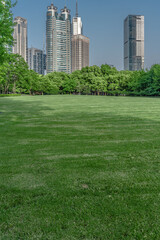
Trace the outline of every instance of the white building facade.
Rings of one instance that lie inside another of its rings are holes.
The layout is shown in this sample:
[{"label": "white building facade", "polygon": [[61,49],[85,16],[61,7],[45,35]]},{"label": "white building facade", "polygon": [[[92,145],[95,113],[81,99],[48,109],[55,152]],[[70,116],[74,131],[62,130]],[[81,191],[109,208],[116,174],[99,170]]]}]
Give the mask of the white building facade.
[{"label": "white building facade", "polygon": [[72,33],[74,35],[79,35],[83,34],[83,27],[81,17],[74,17],[72,23],[72,30],[73,28]]}]

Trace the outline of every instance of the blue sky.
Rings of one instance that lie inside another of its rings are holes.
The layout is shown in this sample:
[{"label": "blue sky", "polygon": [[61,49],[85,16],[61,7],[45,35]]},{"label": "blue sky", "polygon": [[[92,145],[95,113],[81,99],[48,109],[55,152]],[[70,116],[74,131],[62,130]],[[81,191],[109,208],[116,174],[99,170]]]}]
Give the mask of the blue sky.
[{"label": "blue sky", "polygon": [[[104,0],[78,0],[79,8],[79,14],[82,18],[84,29],[84,34],[90,38],[90,65],[100,65],[105,63],[112,64],[119,69],[123,69],[123,19],[129,14],[139,14],[145,16],[145,67],[147,68],[156,63],[160,63],[160,0],[114,0],[110,1]],[[65,0],[19,0],[17,5],[13,10],[14,16],[20,16],[28,19],[28,35],[29,47],[31,46],[42,49],[43,47],[43,35],[45,38],[45,24],[47,7],[53,2],[60,10],[65,4]],[[66,0],[67,6],[71,11],[72,16],[75,15],[75,8],[76,0]]]}]

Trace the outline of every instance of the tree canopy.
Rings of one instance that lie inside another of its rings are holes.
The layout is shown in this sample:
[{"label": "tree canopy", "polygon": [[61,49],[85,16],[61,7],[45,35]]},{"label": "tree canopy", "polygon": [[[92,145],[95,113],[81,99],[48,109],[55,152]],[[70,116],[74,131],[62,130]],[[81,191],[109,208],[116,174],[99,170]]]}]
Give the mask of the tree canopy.
[{"label": "tree canopy", "polygon": [[11,0],[0,0],[0,64],[2,64],[8,56],[8,48],[10,48],[13,44],[13,38],[12,36],[14,23],[13,22],[13,15],[11,9],[15,6],[16,2],[14,3],[13,4]]},{"label": "tree canopy", "polygon": [[61,72],[53,72],[46,75],[47,76],[40,75],[33,71],[29,69],[27,64],[22,57],[17,54],[10,54],[7,59],[0,66],[0,93],[7,94],[7,93],[40,94],[81,94],[104,95],[121,95],[144,96],[160,96],[160,65],[157,64],[152,66],[150,70],[134,71],[136,72],[126,71],[119,71],[115,68],[107,65],[86,67],[81,70],[76,71],[70,74],[65,73]]}]

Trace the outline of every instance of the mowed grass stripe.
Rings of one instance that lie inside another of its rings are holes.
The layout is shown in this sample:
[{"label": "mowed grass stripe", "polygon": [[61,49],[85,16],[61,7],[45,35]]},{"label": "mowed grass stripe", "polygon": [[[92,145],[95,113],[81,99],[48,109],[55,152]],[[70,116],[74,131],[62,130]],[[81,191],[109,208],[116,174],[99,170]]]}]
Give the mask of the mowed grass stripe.
[{"label": "mowed grass stripe", "polygon": [[32,97],[25,96],[13,98],[0,98],[0,212],[0,239],[60,239],[64,240],[81,239],[100,239],[104,240],[127,239],[160,239],[160,234],[159,226],[160,222],[160,162],[159,158],[160,152],[160,98],[152,98],[106,97],[90,96],[38,96]]}]

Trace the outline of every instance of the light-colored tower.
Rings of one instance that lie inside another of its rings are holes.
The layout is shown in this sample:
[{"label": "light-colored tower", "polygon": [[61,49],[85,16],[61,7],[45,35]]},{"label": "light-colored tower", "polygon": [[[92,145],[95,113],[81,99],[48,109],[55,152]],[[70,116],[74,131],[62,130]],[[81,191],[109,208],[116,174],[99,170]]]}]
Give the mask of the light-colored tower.
[{"label": "light-colored tower", "polygon": [[73,35],[72,38],[72,72],[77,71],[75,70],[80,70],[84,67],[89,66],[89,45],[90,41],[89,38],[86,37],[82,35]]},{"label": "light-colored tower", "polygon": [[14,54],[18,54],[22,56],[26,62],[28,61],[27,52],[28,47],[27,30],[27,20],[21,17],[16,17],[14,20],[15,25],[14,28],[13,36],[14,40],[14,45],[12,49],[12,51]]},{"label": "light-colored tower", "polygon": [[83,34],[83,27],[81,17],[78,16],[78,4],[77,0],[76,1],[76,15],[77,16],[73,17],[72,24],[72,30],[73,28],[72,33],[74,35]]},{"label": "light-colored tower", "polygon": [[124,68],[125,70],[136,71],[144,69],[144,16],[140,15],[129,15],[124,21]]},{"label": "light-colored tower", "polygon": [[38,73],[44,75],[45,73],[45,69],[46,65],[45,62],[46,58],[44,52],[42,50],[38,49],[32,47],[28,49],[28,63],[29,69],[33,70]]},{"label": "light-colored tower", "polygon": [[60,14],[58,14],[57,9],[52,3],[48,8],[47,14],[46,29],[46,43],[47,65],[47,73],[54,72],[54,71],[58,72],[62,72],[71,73],[71,18],[70,11],[66,6],[62,9]]},{"label": "light-colored tower", "polygon": [[82,23],[81,19],[78,15],[78,4],[76,0],[76,17],[73,18],[72,25],[73,30],[71,31],[73,32],[72,39],[72,72],[74,72],[76,70],[80,70],[84,67],[89,66],[89,48],[90,40],[86,36],[82,35]]}]

